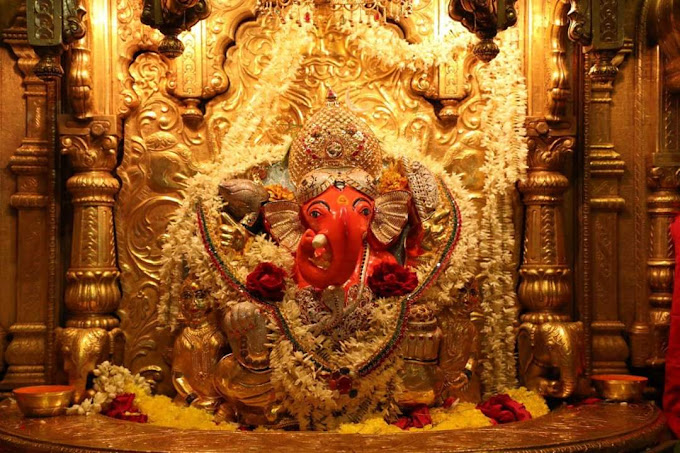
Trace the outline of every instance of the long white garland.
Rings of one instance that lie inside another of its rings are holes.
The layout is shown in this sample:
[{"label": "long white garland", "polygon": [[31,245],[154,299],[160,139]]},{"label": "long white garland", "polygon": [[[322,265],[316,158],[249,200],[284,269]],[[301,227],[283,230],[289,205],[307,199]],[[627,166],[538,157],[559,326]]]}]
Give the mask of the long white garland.
[{"label": "long white garland", "polygon": [[525,124],[527,91],[521,65],[522,60],[518,31],[513,29],[503,33],[499,39],[501,53],[486,66],[479,67],[478,77],[486,103],[481,115],[484,133],[482,143],[486,151],[484,164],[481,169],[486,176],[484,183],[485,205],[482,210],[482,233],[481,248],[483,279],[482,283],[484,326],[481,333],[483,358],[482,379],[486,395],[517,386],[515,346],[518,311],[515,275],[519,260],[514,256],[516,235],[513,220],[512,197],[516,182],[525,177],[527,152]]}]

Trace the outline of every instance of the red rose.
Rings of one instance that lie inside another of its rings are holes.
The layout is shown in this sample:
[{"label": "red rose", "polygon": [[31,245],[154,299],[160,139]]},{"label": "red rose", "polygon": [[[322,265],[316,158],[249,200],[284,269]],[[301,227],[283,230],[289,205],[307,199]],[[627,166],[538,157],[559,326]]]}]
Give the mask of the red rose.
[{"label": "red rose", "polygon": [[524,405],[514,400],[508,394],[500,394],[492,397],[483,403],[477,405],[477,408],[481,410],[483,414],[499,424],[521,421],[531,419],[531,415]]},{"label": "red rose", "polygon": [[368,278],[368,284],[370,288],[377,297],[386,297],[399,296],[407,294],[414,290],[418,284],[418,279],[417,274],[396,263],[383,261],[373,267],[372,273]]},{"label": "red rose", "polygon": [[409,417],[400,417],[397,421],[393,423],[396,426],[403,430],[407,430],[411,427],[413,426],[412,421]]},{"label": "red rose", "polygon": [[135,394],[128,393],[119,395],[111,402],[107,409],[102,411],[102,414],[113,418],[130,421],[141,423],[146,423],[148,419],[147,415],[140,413],[138,408],[134,404]]},{"label": "red rose", "polygon": [[246,283],[247,290],[252,294],[262,299],[272,301],[281,301],[284,296],[286,272],[281,268],[270,262],[264,262],[257,265],[255,269],[247,276]]}]

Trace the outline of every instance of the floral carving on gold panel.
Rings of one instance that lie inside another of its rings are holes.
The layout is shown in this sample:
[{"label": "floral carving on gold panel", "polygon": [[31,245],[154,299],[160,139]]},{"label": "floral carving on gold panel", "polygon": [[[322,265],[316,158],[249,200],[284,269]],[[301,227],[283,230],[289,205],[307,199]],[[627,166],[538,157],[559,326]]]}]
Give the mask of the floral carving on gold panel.
[{"label": "floral carving on gold panel", "polygon": [[169,219],[179,205],[184,181],[198,171],[201,163],[211,160],[202,129],[191,129],[184,126],[180,114],[180,103],[166,94],[167,63],[155,53],[143,53],[130,65],[130,76],[133,81],[132,88],[139,100],[139,107],[125,122],[124,156],[116,172],[123,182],[116,206],[116,228],[123,295],[119,311],[121,326],[127,337],[125,363],[135,372],[151,364],[164,364],[163,353],[169,345],[169,333],[157,330],[156,310],[159,294],[158,274],[163,236]]},{"label": "floral carving on gold panel", "polygon": [[[280,109],[276,117],[270,119],[268,129],[259,131],[255,140],[259,142],[278,142],[283,134],[295,134],[310,114],[323,103],[326,92],[324,84],[334,89],[342,101],[347,103],[350,109],[366,120],[371,128],[381,137],[392,134],[414,139],[425,144],[428,153],[438,157],[449,170],[464,174],[464,182],[474,193],[482,190],[483,178],[477,169],[485,162],[480,127],[480,114],[482,97],[479,89],[474,82],[471,96],[462,104],[460,117],[455,127],[442,125],[435,115],[433,105],[411,89],[411,74],[395,67],[389,67],[361,52],[356,42],[351,42],[343,31],[328,25],[320,25],[315,46],[309,50],[294,85],[279,102]],[[260,73],[268,61],[268,53],[272,46],[270,29],[264,30],[255,22],[247,22],[237,30],[236,45],[228,49],[226,69],[231,85],[229,90],[209,103],[206,110],[212,143],[216,148],[240,109],[254,94],[253,89]],[[394,32],[401,35],[401,30],[394,27]]]}]

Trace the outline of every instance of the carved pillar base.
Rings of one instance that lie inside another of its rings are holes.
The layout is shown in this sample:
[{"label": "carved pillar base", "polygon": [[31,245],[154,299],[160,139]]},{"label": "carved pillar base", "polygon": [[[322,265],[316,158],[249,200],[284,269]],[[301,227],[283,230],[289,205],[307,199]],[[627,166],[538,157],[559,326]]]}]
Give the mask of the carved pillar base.
[{"label": "carved pillar base", "polygon": [[124,344],[123,332],[118,329],[110,331],[100,328],[66,328],[57,330],[57,345],[63,360],[62,366],[68,377],[70,384],[76,387],[75,400],[80,402],[86,395],[86,387],[89,374],[98,364],[108,359],[116,363],[121,363]]},{"label": "carved pillar base", "polygon": [[13,339],[5,351],[5,358],[9,366],[6,374],[1,384],[3,388],[12,388],[17,386],[47,384],[46,368],[43,364],[45,360],[45,336],[47,332],[46,324],[39,323],[23,323],[13,325],[8,331],[13,335]]}]

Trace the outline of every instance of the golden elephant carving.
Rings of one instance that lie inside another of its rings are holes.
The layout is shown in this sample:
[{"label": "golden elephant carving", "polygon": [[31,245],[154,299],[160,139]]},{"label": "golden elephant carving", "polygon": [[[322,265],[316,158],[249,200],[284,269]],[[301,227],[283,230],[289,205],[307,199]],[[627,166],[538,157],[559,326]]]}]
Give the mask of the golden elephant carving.
[{"label": "golden elephant carving", "polygon": [[75,400],[79,402],[86,396],[86,387],[89,375],[98,364],[107,360],[117,364],[122,363],[124,346],[124,333],[118,328],[108,331],[102,328],[59,328],[56,333],[58,350],[63,361],[63,368],[68,377],[69,384],[75,386]]},{"label": "golden elephant carving", "polygon": [[518,344],[520,368],[520,381],[529,389],[535,391],[544,396],[559,398],[567,398],[584,387],[585,383],[584,373],[585,367],[583,333],[583,324],[579,322],[546,322],[538,324],[526,322],[520,326],[518,334]]}]

